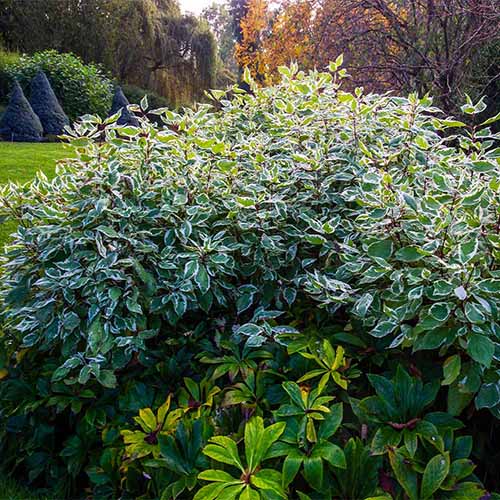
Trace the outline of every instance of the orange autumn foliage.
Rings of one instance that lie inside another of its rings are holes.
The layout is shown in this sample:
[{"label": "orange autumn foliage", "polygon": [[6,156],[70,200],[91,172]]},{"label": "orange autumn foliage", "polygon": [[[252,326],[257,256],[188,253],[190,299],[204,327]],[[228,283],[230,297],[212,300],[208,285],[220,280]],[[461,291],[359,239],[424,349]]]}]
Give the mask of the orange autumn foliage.
[{"label": "orange autumn foliage", "polygon": [[249,0],[247,7],[247,14],[241,21],[241,29],[242,37],[241,42],[235,45],[235,58],[240,67],[244,67],[249,69],[253,78],[262,83],[268,83],[267,79],[269,72],[265,52],[262,46],[262,41],[266,35],[264,31],[268,28],[270,19],[269,8],[267,0]]}]

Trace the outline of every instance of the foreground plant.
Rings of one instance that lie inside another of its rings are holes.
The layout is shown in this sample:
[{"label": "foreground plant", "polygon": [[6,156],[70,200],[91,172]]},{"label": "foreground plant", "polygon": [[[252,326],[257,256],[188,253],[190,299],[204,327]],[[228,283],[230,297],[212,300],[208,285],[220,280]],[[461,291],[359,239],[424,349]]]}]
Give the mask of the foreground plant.
[{"label": "foreground plant", "polygon": [[[498,355],[500,291],[498,216],[500,208],[498,170],[500,155],[491,126],[499,116],[472,127],[441,115],[428,98],[343,92],[340,72],[306,74],[285,67],[281,84],[261,90],[247,77],[251,91],[213,92],[216,101],[179,114],[165,109],[153,112],[166,124],[162,129],[148,119],[147,100],[132,108],[140,126],[116,126],[114,119],[84,118],[69,136],[80,156],[62,167],[53,181],[40,176],[29,186],[8,185],[0,193],[0,213],[19,222],[1,266],[0,451],[7,467],[39,484],[56,484],[61,498],[91,488],[97,497],[188,497],[205,486],[234,495],[325,498],[388,495],[452,495],[455,487],[483,489],[479,478],[494,486],[500,400]],[[467,430],[476,439],[479,477],[456,475],[450,433],[461,439]],[[268,452],[249,464],[253,434],[247,435],[246,460],[227,452],[239,445],[247,428],[263,436],[269,427],[279,435]],[[209,436],[216,439],[205,448],[231,461],[223,466],[205,466],[199,454]],[[446,462],[449,458],[435,483],[424,471]],[[470,102],[463,112],[479,114],[483,104]],[[172,466],[173,455],[183,458],[184,470]],[[171,392],[170,408],[159,411]]]},{"label": "foreground plant", "polygon": [[193,500],[210,500],[218,498],[222,495],[229,499],[258,499],[287,498],[281,485],[281,476],[279,472],[272,469],[262,468],[262,463],[266,460],[268,452],[273,443],[278,440],[285,427],[285,423],[277,423],[265,428],[261,417],[254,417],[245,426],[244,444],[245,448],[245,465],[241,459],[235,442],[228,437],[220,436],[211,438],[208,445],[204,448],[203,453],[214,460],[235,467],[241,471],[240,477],[236,478],[224,471],[219,469],[206,470],[199,474],[199,479],[213,482],[199,490]]}]

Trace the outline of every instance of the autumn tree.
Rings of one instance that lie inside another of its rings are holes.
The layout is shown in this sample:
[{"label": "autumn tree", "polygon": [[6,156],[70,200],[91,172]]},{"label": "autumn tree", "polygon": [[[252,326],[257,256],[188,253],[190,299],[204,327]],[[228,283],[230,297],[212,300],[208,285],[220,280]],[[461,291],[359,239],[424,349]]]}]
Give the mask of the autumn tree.
[{"label": "autumn tree", "polygon": [[280,9],[274,13],[268,34],[262,42],[262,50],[265,55],[266,65],[269,73],[268,80],[276,81],[277,67],[284,65],[288,65],[292,62],[296,62],[304,69],[311,69],[315,64],[314,44],[315,46],[314,18],[316,10],[315,2],[311,0],[286,0],[282,4]]},{"label": "autumn tree", "polygon": [[269,77],[270,73],[267,61],[267,56],[265,47],[263,42],[269,36],[267,30],[269,27],[270,17],[269,8],[267,0],[248,0],[248,9],[246,14],[241,21],[241,41],[236,44],[235,49],[235,56],[239,65],[249,69],[254,79],[261,83],[271,83]]},{"label": "autumn tree", "polygon": [[[323,0],[320,15],[317,20],[318,50],[323,62],[330,57],[328,47],[324,50],[322,40],[334,41],[333,46],[337,51],[345,49],[347,62],[356,83],[368,86],[376,90],[390,88],[402,91],[416,90],[421,94],[432,93],[446,111],[456,111],[458,103],[462,102],[464,90],[470,87],[471,80],[476,80],[477,92],[482,92],[490,77],[478,78],[479,68],[474,64],[483,49],[494,40],[500,39],[500,10],[497,0],[403,0],[396,2],[389,0]],[[346,22],[338,22],[339,15],[343,15]]]},{"label": "autumn tree", "polygon": [[238,63],[249,67],[262,83],[275,80],[278,66],[295,61],[304,69],[323,68],[340,53],[344,54],[345,64],[351,76],[351,86],[361,85],[370,90],[379,91],[394,90],[400,92],[418,91],[421,95],[429,92],[435,96],[440,106],[447,112],[456,111],[466,92],[495,94],[499,92],[497,83],[500,77],[500,52],[496,49],[500,40],[500,11],[498,0],[346,0],[281,0],[278,10],[270,14],[260,0],[249,1],[249,9],[241,24],[243,38],[237,49]]}]

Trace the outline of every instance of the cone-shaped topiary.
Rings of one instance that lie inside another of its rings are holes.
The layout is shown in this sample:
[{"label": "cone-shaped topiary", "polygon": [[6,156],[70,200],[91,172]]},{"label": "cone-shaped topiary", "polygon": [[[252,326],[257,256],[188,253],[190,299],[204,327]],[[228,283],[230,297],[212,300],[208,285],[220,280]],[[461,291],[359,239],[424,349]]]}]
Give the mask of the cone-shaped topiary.
[{"label": "cone-shaped topiary", "polygon": [[110,115],[112,115],[119,112],[121,109],[121,115],[117,121],[117,125],[127,125],[138,126],[139,123],[136,117],[127,108],[130,104],[128,100],[122,91],[121,87],[117,87],[113,99],[112,106]]},{"label": "cone-shaped topiary", "polygon": [[31,95],[30,102],[34,112],[38,115],[43,127],[44,133],[48,135],[58,135],[62,133],[65,126],[69,124],[69,120],[62,108],[54,92],[48,79],[43,71],[39,71],[33,79],[31,83]]},{"label": "cone-shaped topiary", "polygon": [[33,110],[17,81],[16,80],[12,91],[9,104],[0,122],[0,136],[6,140],[20,142],[39,142],[42,138],[43,132],[43,128],[40,120]]}]

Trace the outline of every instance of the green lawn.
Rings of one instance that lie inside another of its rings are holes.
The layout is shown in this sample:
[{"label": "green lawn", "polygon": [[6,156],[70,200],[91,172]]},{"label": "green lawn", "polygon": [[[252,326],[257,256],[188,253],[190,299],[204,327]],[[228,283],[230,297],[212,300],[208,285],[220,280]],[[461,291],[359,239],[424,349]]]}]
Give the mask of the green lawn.
[{"label": "green lawn", "polygon": [[36,171],[43,170],[48,177],[53,177],[55,170],[55,165],[57,160],[73,156],[73,153],[70,146],[62,143],[20,143],[0,142],[0,185],[10,181],[24,183],[32,179],[35,175]]},{"label": "green lawn", "polygon": [[[37,171],[42,170],[49,178],[54,177],[56,161],[62,159],[75,156],[70,146],[62,143],[20,143],[0,142],[0,185],[10,181],[20,183],[24,183],[33,179]],[[8,240],[11,233],[15,230],[16,224],[13,222],[8,222],[0,225],[0,250]]]}]

